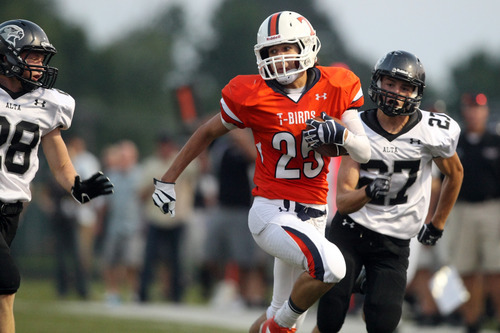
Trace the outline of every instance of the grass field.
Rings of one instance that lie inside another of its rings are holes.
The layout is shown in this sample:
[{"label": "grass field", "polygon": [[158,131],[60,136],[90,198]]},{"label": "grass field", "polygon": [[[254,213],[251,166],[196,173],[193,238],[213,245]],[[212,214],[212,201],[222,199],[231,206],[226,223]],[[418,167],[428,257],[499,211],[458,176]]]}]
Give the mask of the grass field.
[{"label": "grass field", "polygon": [[28,280],[24,279],[17,294],[15,303],[16,333],[123,333],[151,333],[155,332],[170,333],[243,333],[244,331],[188,324],[182,325],[177,322],[153,321],[143,319],[107,317],[103,315],[89,315],[85,312],[80,314],[73,311],[64,311],[64,302],[59,301],[56,296],[50,280]]},{"label": "grass field", "polygon": [[[251,322],[259,315],[260,311],[244,311],[247,315],[242,318],[240,312],[228,310],[224,312],[209,312],[212,317],[205,317],[203,311],[198,311],[199,308],[208,309],[195,299],[196,289],[187,300],[188,305],[178,312],[179,306],[171,304],[167,305],[159,301],[151,306],[147,305],[120,306],[118,311],[110,310],[102,300],[103,287],[99,285],[93,285],[93,297],[87,302],[78,301],[75,296],[63,301],[57,299],[51,280],[36,280],[24,279],[21,284],[21,288],[16,296],[15,309],[17,333],[203,333],[246,333]],[[411,321],[406,321],[397,331],[401,333],[457,333],[462,332],[463,328],[445,325],[436,327],[422,327],[414,325]],[[364,323],[358,315],[346,320],[342,332],[347,333],[365,332]],[[315,322],[313,316],[309,316],[309,325],[307,320],[300,332],[310,333]],[[219,321],[207,320],[215,318],[220,319],[223,315],[226,323],[224,327],[208,326],[208,322],[222,323]],[[483,331],[487,333],[497,332],[490,323],[485,323]],[[233,326],[227,326],[227,318],[235,319],[239,325]],[[239,329],[230,329],[226,327],[236,327]]]}]

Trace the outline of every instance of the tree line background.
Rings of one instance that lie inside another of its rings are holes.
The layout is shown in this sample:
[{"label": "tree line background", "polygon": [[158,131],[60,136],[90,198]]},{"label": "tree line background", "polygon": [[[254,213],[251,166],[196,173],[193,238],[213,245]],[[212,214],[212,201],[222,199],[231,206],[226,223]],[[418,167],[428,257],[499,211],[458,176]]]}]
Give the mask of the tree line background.
[{"label": "tree line background", "polygon": [[[3,2],[0,21],[16,18],[32,20],[43,28],[58,51],[51,64],[60,69],[56,87],[69,93],[76,99],[77,105],[73,125],[68,132],[86,136],[92,151],[99,151],[109,143],[124,138],[130,139],[137,143],[143,157],[151,152],[155,135],[164,130],[174,134],[182,142],[197,124],[187,125],[181,120],[179,105],[175,93],[177,88],[186,85],[192,89],[197,113],[200,119],[218,111],[220,91],[231,78],[239,74],[257,74],[253,47],[259,25],[267,15],[285,8],[301,13],[312,22],[322,43],[318,61],[325,66],[337,61],[347,64],[360,78],[365,91],[367,105],[371,103],[366,90],[370,81],[371,70],[374,64],[366,63],[345,48],[347,41],[342,39],[333,23],[325,14],[299,0],[276,1],[258,0],[253,1],[237,0],[224,0],[215,12],[211,23],[214,35],[210,42],[197,40],[187,26],[187,19],[182,7],[176,6],[167,7],[148,23],[143,22],[120,39],[98,48],[92,46],[83,27],[68,22],[52,0],[18,0]],[[444,85],[450,87],[446,93],[438,95],[434,88],[428,85],[424,96],[423,109],[429,109],[438,98],[446,103],[448,113],[460,122],[458,107],[459,97],[463,92],[480,90],[489,96],[494,115],[499,117],[495,107],[500,99],[499,83],[500,71],[500,57],[491,58],[484,50],[471,50],[468,58],[452,68],[452,81]],[[179,65],[179,59],[188,51],[197,55],[196,62]]]}]

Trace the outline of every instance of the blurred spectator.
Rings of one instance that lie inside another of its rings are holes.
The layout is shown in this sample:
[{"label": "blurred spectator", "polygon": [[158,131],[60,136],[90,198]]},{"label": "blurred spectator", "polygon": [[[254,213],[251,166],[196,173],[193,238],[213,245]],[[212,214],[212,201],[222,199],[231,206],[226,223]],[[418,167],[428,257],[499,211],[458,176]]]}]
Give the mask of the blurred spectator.
[{"label": "blurred spectator", "polygon": [[206,298],[212,293],[212,304],[219,306],[233,306],[241,302],[248,306],[263,306],[268,302],[265,298],[266,285],[265,278],[265,263],[267,258],[254,242],[247,225],[248,217],[248,212],[252,202],[251,190],[252,186],[251,176],[256,155],[251,133],[247,131],[231,131],[228,137],[221,138],[214,142],[211,152],[213,163],[213,167],[218,183],[218,204],[207,221],[207,233],[205,241],[204,262],[202,269],[202,283]]},{"label": "blurred spectator", "polygon": [[[98,224],[98,210],[101,209],[106,199],[103,196],[92,201],[85,205],[80,205],[76,203],[72,203],[77,224],[76,225],[77,230],[79,251],[81,256],[84,270],[87,277],[91,278],[93,273],[94,245],[94,241],[96,236]],[[67,145],[69,154],[76,171],[84,179],[88,178],[101,169],[99,159],[87,149],[86,141],[81,136],[74,136],[69,139]]]},{"label": "blurred spectator", "polygon": [[[106,227],[108,223],[108,216],[109,214],[106,201],[102,205],[98,210],[98,224],[96,229],[95,246],[94,245],[95,252],[101,259],[99,262],[99,271],[102,271],[102,258],[104,238],[106,233]],[[105,146],[101,153],[101,158],[103,165],[103,169],[108,173],[114,173],[119,172],[121,155],[119,143],[113,143]]]},{"label": "blurred spectator", "polygon": [[52,225],[52,238],[54,242],[55,264],[55,284],[57,295],[62,298],[66,297],[70,290],[70,285],[73,284],[79,297],[86,300],[89,295],[89,281],[84,267],[78,240],[78,226],[74,204],[75,200],[53,178],[49,178],[45,188],[45,195],[43,199],[43,208],[47,214]]},{"label": "blurred spectator", "polygon": [[184,254],[182,250],[182,245],[185,239],[185,232],[188,222],[193,216],[195,191],[198,174],[198,168],[193,162],[176,181],[177,191],[177,197],[176,214],[173,218],[166,216],[159,211],[151,199],[154,189],[152,179],[158,176],[158,171],[169,166],[178,151],[177,144],[167,134],[163,134],[158,137],[155,154],[144,161],[142,168],[141,187],[140,191],[147,230],[143,265],[140,277],[139,298],[142,303],[150,300],[149,289],[154,281],[156,268],[161,263],[167,276],[162,278],[165,298],[177,302],[181,302],[184,293],[186,277],[183,267]]},{"label": "blurred spectator", "polygon": [[139,189],[141,172],[138,166],[138,150],[133,142],[126,140],[119,142],[117,146],[107,150],[108,166],[113,166],[109,173],[109,177],[115,186],[114,193],[106,202],[107,213],[105,231],[103,242],[103,272],[106,291],[106,300],[111,305],[116,305],[121,302],[123,289],[128,293],[128,297],[132,299],[136,297],[138,276],[143,250],[143,236],[141,232],[141,207]]},{"label": "blurred spectator", "polygon": [[[104,198],[99,197],[84,205],[78,203],[51,178],[46,185],[45,190],[47,195],[44,199],[43,208],[48,214],[53,227],[54,236],[56,269],[55,274],[56,289],[59,296],[64,297],[68,295],[70,283],[74,283],[78,296],[84,299],[89,296],[89,289],[92,270],[92,260],[94,255],[93,242],[96,230],[97,220],[97,207],[102,206]],[[83,179],[87,179],[100,170],[100,164],[97,158],[87,150],[85,140],[78,136],[73,136],[66,140],[67,149],[75,170]]]},{"label": "blurred spectator", "polygon": [[487,131],[487,125],[489,114],[489,108],[487,98],[484,94],[464,94],[462,98],[462,114],[464,122],[462,133],[458,145],[457,151],[464,167],[464,178],[460,194],[452,214],[449,233],[450,241],[450,260],[460,273],[466,287],[470,294],[470,299],[462,306],[461,311],[468,333],[479,332],[482,324],[487,296],[490,296],[495,310],[496,320],[500,323],[500,143],[500,136]]}]

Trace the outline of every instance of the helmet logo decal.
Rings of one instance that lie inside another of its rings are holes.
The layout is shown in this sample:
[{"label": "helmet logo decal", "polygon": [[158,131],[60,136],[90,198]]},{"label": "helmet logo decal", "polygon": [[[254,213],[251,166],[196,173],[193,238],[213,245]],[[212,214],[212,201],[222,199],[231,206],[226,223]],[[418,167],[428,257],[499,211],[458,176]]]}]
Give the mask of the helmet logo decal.
[{"label": "helmet logo decal", "polygon": [[[273,15],[269,18],[268,25],[268,35],[267,40],[271,40],[276,39],[282,37],[278,34],[280,34],[279,29],[279,20],[282,13],[280,12]],[[310,30],[310,35],[313,36],[315,35],[315,32],[313,28],[309,22],[305,17],[301,16],[296,19],[301,23],[301,24],[305,22],[308,26]]]},{"label": "helmet logo decal", "polygon": [[281,35],[274,35],[267,37],[266,40],[271,41],[269,40],[280,39],[281,37]]},{"label": "helmet logo decal", "polygon": [[306,23],[309,27],[311,31],[310,35],[312,36],[315,35],[315,31],[314,30],[309,22],[305,17],[302,16],[297,18],[298,19],[300,23],[306,22]]},{"label": "helmet logo decal", "polygon": [[404,75],[405,75],[411,78],[412,77],[412,73],[411,73],[406,70],[398,68],[393,68],[393,71],[392,69],[393,74],[399,74],[397,73]]},{"label": "helmet logo decal", "polygon": [[3,27],[1,31],[0,30],[0,35],[3,39],[14,47],[16,47],[16,44],[17,40],[20,40],[24,38],[24,30],[19,27],[16,25],[8,25],[4,27]]}]

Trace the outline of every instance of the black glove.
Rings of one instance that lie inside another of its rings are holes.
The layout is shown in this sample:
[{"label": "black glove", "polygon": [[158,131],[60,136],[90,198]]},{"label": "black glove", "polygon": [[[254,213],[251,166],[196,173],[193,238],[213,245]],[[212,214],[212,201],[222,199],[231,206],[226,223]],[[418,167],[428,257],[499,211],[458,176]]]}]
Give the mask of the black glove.
[{"label": "black glove", "polygon": [[443,230],[437,229],[432,223],[432,222],[427,223],[429,224],[424,224],[419,232],[417,237],[418,241],[425,245],[429,245],[434,246],[438,240],[438,239],[442,237],[443,233]]},{"label": "black glove", "polygon": [[331,117],[324,112],[321,112],[321,118],[325,121],[323,122],[314,119],[310,119],[306,120],[306,124],[313,127],[312,129],[306,131],[304,137],[306,141],[310,147],[316,148],[323,144],[335,144],[343,146],[344,144],[344,135],[346,128],[337,122]]},{"label": "black glove", "polygon": [[87,180],[81,181],[79,174],[75,177],[75,181],[73,186],[71,190],[72,195],[75,200],[83,204],[88,202],[94,198],[101,195],[107,195],[113,193],[113,189],[114,185],[110,181],[103,173],[99,171]]},{"label": "black glove", "polygon": [[384,196],[388,194],[390,189],[391,173],[387,175],[380,175],[376,178],[369,184],[368,184],[365,189],[366,196],[372,199],[377,199],[382,196]]}]

